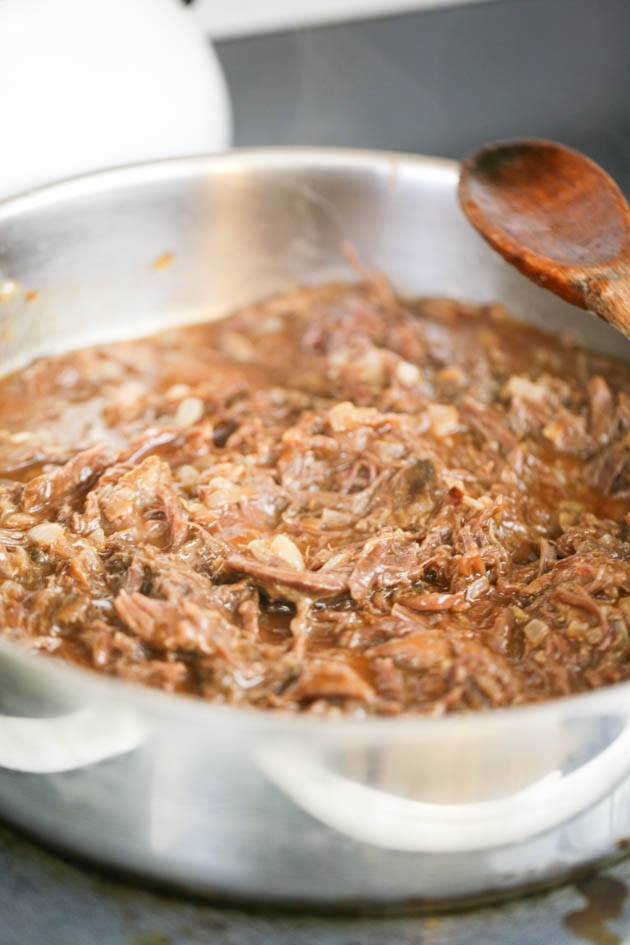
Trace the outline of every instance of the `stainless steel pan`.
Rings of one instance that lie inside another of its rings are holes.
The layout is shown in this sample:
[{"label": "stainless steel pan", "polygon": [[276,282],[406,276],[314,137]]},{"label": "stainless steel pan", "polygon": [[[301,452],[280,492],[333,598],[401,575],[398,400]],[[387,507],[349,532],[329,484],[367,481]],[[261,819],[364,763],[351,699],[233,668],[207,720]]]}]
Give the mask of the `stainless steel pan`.
[{"label": "stainless steel pan", "polygon": [[[330,721],[231,709],[137,688],[0,644],[0,814],[67,850],[202,894],[250,900],[347,908],[462,901],[544,884],[620,850],[630,832],[630,684],[533,707],[456,717]],[[3,370],[45,353],[209,317],[288,285],[351,276],[338,250],[342,240],[350,240],[365,263],[383,269],[401,292],[503,301],[519,316],[558,330],[572,329],[590,346],[627,356],[627,344],[612,330],[533,286],[499,260],[469,228],[456,204],[457,165],[436,159],[372,152],[273,149],[163,162],[90,176],[29,194],[0,205],[0,366]],[[153,265],[165,253],[173,254],[170,265]]]}]

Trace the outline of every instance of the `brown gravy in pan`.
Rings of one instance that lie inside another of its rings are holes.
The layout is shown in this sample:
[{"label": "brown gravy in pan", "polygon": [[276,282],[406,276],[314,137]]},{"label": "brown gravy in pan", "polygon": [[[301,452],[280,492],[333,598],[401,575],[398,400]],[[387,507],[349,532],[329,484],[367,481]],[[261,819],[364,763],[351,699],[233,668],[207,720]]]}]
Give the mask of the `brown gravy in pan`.
[{"label": "brown gravy in pan", "polygon": [[33,649],[166,690],[188,692],[213,701],[322,714],[445,713],[538,701],[630,678],[630,367],[509,319],[502,309],[437,299],[401,300],[377,282],[360,286],[332,285],[279,296],[215,322],[37,361],[0,382],[0,625],[5,635]]}]

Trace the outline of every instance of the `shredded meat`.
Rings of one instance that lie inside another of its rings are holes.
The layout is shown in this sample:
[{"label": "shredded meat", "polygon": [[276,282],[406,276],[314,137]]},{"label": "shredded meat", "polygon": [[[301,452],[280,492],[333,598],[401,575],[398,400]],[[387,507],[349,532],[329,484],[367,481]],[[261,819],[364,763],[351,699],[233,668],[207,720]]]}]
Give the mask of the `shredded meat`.
[{"label": "shredded meat", "polygon": [[346,586],[345,582],[328,573],[322,574],[315,572],[303,571],[297,572],[291,568],[265,564],[243,555],[233,554],[228,557],[225,562],[226,568],[251,575],[263,587],[267,585],[280,585],[286,587],[308,592],[314,595],[323,597],[337,595],[343,592]]},{"label": "shredded meat", "polygon": [[441,713],[523,704],[630,679],[630,370],[619,362],[580,350],[568,341],[512,321],[499,306],[474,306],[441,299],[398,299],[381,276],[360,285],[302,289],[241,310],[225,320],[39,361],[0,382],[0,621],[6,636],[24,646],[145,684],[231,704],[321,714]]}]

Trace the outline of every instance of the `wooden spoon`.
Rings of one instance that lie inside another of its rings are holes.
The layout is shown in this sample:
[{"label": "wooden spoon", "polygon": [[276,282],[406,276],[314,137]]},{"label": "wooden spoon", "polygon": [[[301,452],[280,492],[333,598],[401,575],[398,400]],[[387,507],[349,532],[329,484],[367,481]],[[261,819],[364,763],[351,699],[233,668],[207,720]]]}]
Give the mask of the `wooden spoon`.
[{"label": "wooden spoon", "polygon": [[599,165],[577,151],[547,140],[525,139],[492,143],[467,157],[463,163],[459,183],[459,200],[470,222],[502,256],[532,280],[572,303],[593,312],[630,338],[630,207],[617,185]]}]

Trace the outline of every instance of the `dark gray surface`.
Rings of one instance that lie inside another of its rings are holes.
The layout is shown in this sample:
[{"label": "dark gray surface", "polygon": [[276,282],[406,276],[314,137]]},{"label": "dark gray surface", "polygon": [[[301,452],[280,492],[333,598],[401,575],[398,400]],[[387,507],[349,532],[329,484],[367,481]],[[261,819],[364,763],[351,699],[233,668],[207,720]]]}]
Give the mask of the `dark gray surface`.
[{"label": "dark gray surface", "polygon": [[305,144],[386,148],[457,157],[486,140],[498,137],[532,135],[552,137],[583,149],[605,165],[630,192],[630,0],[503,0],[499,3],[465,5],[375,20],[221,42],[216,46],[230,86],[234,108],[236,145]]},{"label": "dark gray surface", "polygon": [[[166,896],[108,878],[96,872],[69,863],[0,826],[0,945],[231,945],[440,945],[575,945],[578,940],[566,927],[566,917],[585,908],[585,897],[570,886],[493,908],[479,909],[453,916],[386,918],[332,918],[291,914],[249,913]],[[595,923],[601,945],[613,945],[630,940],[630,906],[619,883],[630,884],[630,862],[624,861],[606,872],[623,895],[614,897],[608,916],[618,916]]]}]

